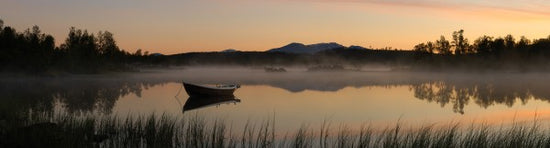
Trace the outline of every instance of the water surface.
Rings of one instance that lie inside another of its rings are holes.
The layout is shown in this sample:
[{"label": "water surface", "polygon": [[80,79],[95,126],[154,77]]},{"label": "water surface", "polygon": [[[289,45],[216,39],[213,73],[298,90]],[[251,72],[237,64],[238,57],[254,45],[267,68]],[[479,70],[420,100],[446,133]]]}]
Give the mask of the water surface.
[{"label": "water surface", "polygon": [[[2,95],[2,111],[19,114],[23,116],[38,112],[47,113],[68,113],[77,115],[88,114],[127,116],[148,115],[152,113],[164,113],[179,117],[200,116],[209,119],[223,119],[238,129],[248,121],[258,122],[275,117],[278,131],[292,131],[304,124],[315,127],[325,120],[338,124],[357,126],[367,123],[377,126],[392,126],[398,121],[413,125],[440,123],[462,122],[466,123],[477,122],[500,124],[516,121],[530,121],[536,117],[540,120],[546,120],[550,115],[550,94],[549,90],[550,82],[546,74],[459,74],[380,72],[308,72],[296,70],[285,73],[266,73],[261,70],[239,69],[183,69],[185,70],[155,71],[134,74],[119,74],[103,76],[76,76],[67,78],[27,79],[3,79],[0,88]],[[183,107],[187,102],[189,97],[182,88],[181,81],[203,84],[230,83],[238,83],[243,86],[234,93],[239,102],[230,101],[225,103],[184,111]]]}]

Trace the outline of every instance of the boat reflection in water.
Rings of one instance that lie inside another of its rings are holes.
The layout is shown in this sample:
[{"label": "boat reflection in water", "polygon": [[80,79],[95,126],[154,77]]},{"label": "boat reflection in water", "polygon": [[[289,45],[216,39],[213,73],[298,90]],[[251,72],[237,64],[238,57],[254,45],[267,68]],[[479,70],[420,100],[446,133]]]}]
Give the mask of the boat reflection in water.
[{"label": "boat reflection in water", "polygon": [[184,113],[191,110],[212,106],[218,106],[222,104],[228,104],[233,103],[235,104],[241,102],[241,100],[236,98],[236,97],[232,95],[230,96],[193,96],[189,97],[183,106],[183,113]]},{"label": "boat reflection in water", "polygon": [[195,109],[211,106],[217,106],[221,104],[237,103],[240,102],[240,99],[236,99],[233,93],[237,89],[241,86],[237,84],[226,85],[206,86],[198,85],[187,83],[183,83],[184,88],[190,97],[187,100],[183,106],[183,112]]}]

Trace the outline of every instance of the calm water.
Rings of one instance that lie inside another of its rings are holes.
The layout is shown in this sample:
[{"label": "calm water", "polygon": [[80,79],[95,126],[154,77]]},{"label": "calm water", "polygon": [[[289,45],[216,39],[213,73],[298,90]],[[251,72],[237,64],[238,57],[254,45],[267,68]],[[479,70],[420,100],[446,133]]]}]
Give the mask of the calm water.
[{"label": "calm water", "polygon": [[[33,112],[88,114],[113,114],[118,116],[139,115],[147,115],[153,113],[165,113],[179,117],[192,116],[201,116],[207,119],[220,118],[238,128],[249,120],[260,123],[268,118],[276,117],[276,129],[284,131],[298,129],[303,123],[315,127],[326,119],[337,125],[342,123],[353,127],[368,123],[378,126],[394,125],[398,120],[413,125],[459,122],[469,123],[474,122],[481,122],[498,124],[521,120],[529,121],[536,117],[544,121],[550,117],[550,79],[547,74],[448,74],[426,73],[370,72],[324,72],[312,73],[295,70],[285,73],[266,73],[261,70],[237,69],[186,69],[180,70],[148,72],[137,74],[122,74],[99,76],[78,76],[67,78],[29,79],[3,79],[0,88],[3,95],[0,105],[3,112],[27,114]],[[200,103],[188,101],[189,97],[182,88],[181,80],[200,84],[239,83],[243,86],[234,93],[239,102],[232,101],[202,107],[195,105]],[[183,108],[186,104],[198,108],[183,112]]]}]

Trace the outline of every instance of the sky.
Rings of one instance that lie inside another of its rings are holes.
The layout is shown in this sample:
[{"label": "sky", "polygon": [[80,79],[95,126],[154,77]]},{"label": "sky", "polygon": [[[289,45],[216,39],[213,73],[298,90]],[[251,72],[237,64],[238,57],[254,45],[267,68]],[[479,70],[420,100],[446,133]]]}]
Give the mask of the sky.
[{"label": "sky", "polygon": [[209,51],[219,51],[227,49],[235,49],[245,51],[263,51],[295,42],[310,44],[324,42],[336,42],[345,46],[356,45],[374,48],[389,47],[403,49],[410,49],[418,43],[436,40],[442,35],[450,39],[453,31],[464,29],[466,37],[472,41],[481,35],[500,36],[511,34],[518,38],[523,35],[529,39],[546,38],[550,33],[550,1],[544,0],[93,0],[3,0],[0,4],[0,19],[4,20],[4,25],[13,27],[20,31],[37,24],[43,32],[55,36],[57,46],[63,43],[71,26],[91,32],[106,31],[112,32],[118,44],[122,49],[132,52],[140,49],[154,53],[172,54],[186,52]]}]

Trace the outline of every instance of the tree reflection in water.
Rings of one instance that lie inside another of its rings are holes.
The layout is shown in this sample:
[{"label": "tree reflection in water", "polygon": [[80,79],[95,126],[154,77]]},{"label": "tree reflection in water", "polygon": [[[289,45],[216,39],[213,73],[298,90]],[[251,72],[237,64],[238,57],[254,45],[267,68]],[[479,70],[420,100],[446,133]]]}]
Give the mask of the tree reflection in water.
[{"label": "tree reflection in water", "polygon": [[504,104],[509,107],[515,104],[516,101],[520,101],[523,105],[530,99],[550,101],[549,99],[550,93],[544,90],[544,84],[525,86],[517,83],[513,84],[509,83],[490,83],[486,82],[482,83],[478,83],[458,82],[460,83],[445,81],[436,81],[432,82],[429,82],[411,85],[411,89],[414,93],[414,97],[431,102],[435,102],[439,104],[443,107],[452,103],[453,111],[461,114],[465,113],[464,108],[470,101],[482,107],[486,108],[492,105],[499,104]]},{"label": "tree reflection in water", "polygon": [[[293,93],[301,93],[306,90],[333,92],[348,87],[380,87],[409,86],[415,97],[419,99],[437,103],[443,107],[451,105],[454,112],[462,114],[468,112],[463,109],[469,104],[476,104],[485,108],[497,104],[513,105],[518,101],[525,103],[531,99],[550,101],[550,92],[546,90],[550,87],[550,79],[535,79],[542,77],[538,75],[529,76],[511,75],[477,77],[470,76],[462,77],[454,76],[450,78],[433,76],[433,75],[411,78],[400,75],[392,77],[384,77],[380,74],[371,77],[353,76],[349,78],[333,79],[325,79],[309,78],[305,80],[287,79],[287,76],[264,79],[264,77],[247,79],[243,78],[225,78],[221,77],[189,78],[201,84],[214,84],[218,82],[228,82],[232,80],[240,80],[241,85],[267,85],[287,90]],[[168,83],[180,83],[179,78],[158,76],[159,79],[138,77],[133,79],[115,78],[109,79],[95,78],[91,79],[81,78],[48,79],[32,80],[0,80],[0,92],[3,96],[0,100],[0,118],[7,118],[9,114],[27,115],[32,112],[41,113],[53,113],[56,106],[61,106],[64,113],[111,113],[118,99],[131,94],[141,96],[142,91],[151,87]],[[324,80],[320,82],[316,80]]]},{"label": "tree reflection in water", "polygon": [[122,81],[81,80],[59,81],[47,81],[43,80],[29,81],[10,81],[0,83],[0,92],[3,96],[0,100],[0,118],[13,119],[26,119],[34,113],[38,113],[42,116],[49,116],[53,115],[55,108],[57,104],[61,106],[64,113],[75,114],[96,112],[106,114],[110,114],[115,104],[118,99],[127,95],[134,94],[140,97],[142,90],[165,82]]}]

